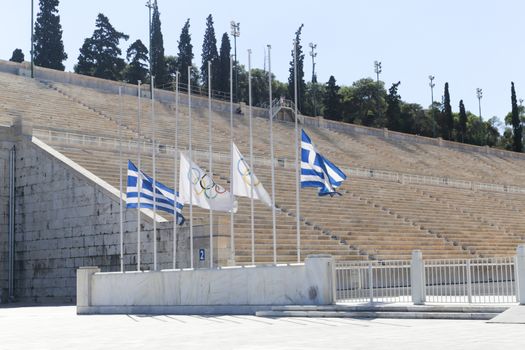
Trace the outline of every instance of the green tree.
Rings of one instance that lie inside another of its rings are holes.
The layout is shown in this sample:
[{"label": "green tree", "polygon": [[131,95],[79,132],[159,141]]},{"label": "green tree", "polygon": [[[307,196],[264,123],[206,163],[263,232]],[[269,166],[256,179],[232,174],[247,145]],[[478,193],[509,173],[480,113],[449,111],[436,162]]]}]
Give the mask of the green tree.
[{"label": "green tree", "polygon": [[511,94],[512,116],[513,138],[513,151],[518,152],[523,152],[522,131],[522,124],[519,113],[516,97],[515,87],[513,82],[511,82]]},{"label": "green tree", "polygon": [[154,2],[152,19],[151,26],[152,26],[151,31],[151,69],[152,73],[155,78],[155,87],[162,87],[169,82],[169,77],[167,70],[164,52],[163,39],[163,35],[161,29],[160,13],[159,13],[157,1],[155,0]]},{"label": "green tree", "polygon": [[21,49],[18,48],[13,51],[12,56],[9,61],[14,62],[22,63],[25,59],[25,57]]},{"label": "green tree", "polygon": [[145,83],[147,78],[148,72],[147,66],[148,58],[148,50],[142,42],[141,40],[137,40],[131,44],[127,51],[126,57],[129,63],[125,71],[124,77],[127,82],[132,84],[136,84],[139,80]]},{"label": "green tree", "polygon": [[453,130],[454,126],[450,98],[449,89],[449,85],[446,81],[444,91],[444,110],[442,123],[441,128],[442,133],[442,137],[447,140],[453,140]]},{"label": "green tree", "polygon": [[228,34],[224,33],[221,40],[221,44],[219,57],[217,67],[217,76],[215,84],[215,89],[221,91],[225,93],[229,93],[230,85],[230,64],[231,46]]},{"label": "green tree", "polygon": [[379,82],[379,89],[377,82],[370,78],[356,80],[351,86],[341,88],[342,112],[343,121],[367,126],[382,127],[386,126],[385,120],[379,116],[384,116],[383,111],[385,107],[386,92],[384,88],[383,82]]},{"label": "green tree", "polygon": [[218,67],[218,61],[219,55],[217,49],[217,42],[215,34],[213,18],[211,14],[206,18],[206,28],[203,41],[202,52],[202,60],[201,73],[203,81],[203,85],[207,88],[208,84],[208,62],[211,62],[212,66],[212,70],[211,75],[213,88],[216,89],[217,85],[218,75],[217,77]]},{"label": "green tree", "polygon": [[189,66],[192,66],[192,62],[194,57],[193,52],[193,47],[191,43],[191,36],[189,32],[190,24],[190,19],[187,19],[182,29],[179,41],[178,42],[178,47],[179,51],[178,58],[180,77],[182,83],[187,84],[188,78],[188,72],[187,70]]},{"label": "green tree", "polygon": [[467,117],[463,100],[460,100],[459,107],[459,114],[458,135],[458,141],[463,142],[465,142],[465,138],[467,129]]},{"label": "green tree", "polygon": [[178,70],[178,58],[175,56],[170,55],[165,57],[166,64],[168,76],[171,81],[175,81],[176,77],[176,73]]},{"label": "green tree", "polygon": [[293,100],[295,95],[295,82],[294,84],[295,78],[295,62],[294,64],[295,50],[297,57],[297,102],[297,107],[301,112],[304,105],[304,98],[305,94],[306,86],[304,78],[304,55],[301,44],[301,34],[304,24],[301,24],[295,34],[295,40],[296,46],[291,50],[292,58],[290,63],[288,83],[288,97]]},{"label": "green tree", "polygon": [[386,111],[387,125],[388,129],[396,131],[401,131],[402,127],[401,126],[402,123],[401,118],[401,109],[400,105],[401,97],[398,93],[398,88],[401,82],[397,82],[392,84],[386,97],[387,107]]},{"label": "green tree", "polygon": [[332,74],[326,84],[324,99],[324,115],[327,119],[336,120],[342,120],[341,112],[340,97],[339,93],[340,87],[336,83],[336,79]]},{"label": "green tree", "polygon": [[118,47],[120,39],[129,39],[128,35],[117,31],[110,23],[108,18],[102,14],[99,14],[96,21],[96,28],[91,38],[86,38],[83,45],[80,50],[80,54],[78,58],[78,63],[75,67],[75,72],[81,74],[93,76],[106,79],[117,80],[121,79],[121,74],[126,65],[124,59],[119,57],[122,53],[120,48]]},{"label": "green tree", "polygon": [[34,35],[34,64],[38,66],[64,71],[65,67],[62,62],[68,57],[64,50],[62,38],[62,30],[58,13],[59,0],[40,0],[39,6],[40,10],[36,19]]}]

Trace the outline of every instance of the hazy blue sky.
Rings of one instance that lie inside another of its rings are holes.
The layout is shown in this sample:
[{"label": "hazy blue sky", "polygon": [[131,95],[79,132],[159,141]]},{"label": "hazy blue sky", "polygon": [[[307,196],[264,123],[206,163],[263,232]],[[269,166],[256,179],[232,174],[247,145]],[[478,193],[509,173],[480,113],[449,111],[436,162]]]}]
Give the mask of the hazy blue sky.
[{"label": "hazy blue sky", "polygon": [[[525,60],[523,20],[525,15],[525,2],[518,0],[485,0],[441,1],[415,0],[282,1],[269,0],[259,1],[190,1],[158,0],[166,54],[176,54],[178,36],[186,18],[190,18],[192,39],[196,61],[199,66],[206,16],[211,13],[214,18],[218,43],[223,32],[230,32],[230,20],[240,21],[241,33],[237,46],[239,61],[246,64],[248,47],[253,50],[253,66],[262,68],[266,43],[272,45],[272,67],[279,80],[286,81],[294,33],[301,23],[305,24],[302,39],[306,49],[309,42],[317,42],[317,66],[318,80],[325,83],[332,73],[340,84],[348,85],[359,78],[374,77],[373,60],[381,60],[383,67],[381,78],[388,88],[393,82],[402,81],[399,91],[404,101],[421,103],[426,108],[430,103],[429,73],[436,76],[435,100],[441,100],[444,82],[449,82],[453,110],[457,112],[459,100],[463,99],[467,108],[477,114],[478,110],[476,87],[483,88],[482,113],[484,119],[497,115],[501,120],[510,109],[510,82],[515,81],[518,97],[525,97],[525,79],[522,71]],[[131,42],[139,38],[147,44],[148,16],[144,0],[61,0],[59,6],[65,49],[69,56],[65,70],[72,70],[84,39],[92,34],[97,14],[102,11],[116,28],[130,35],[130,41],[121,43],[124,52]],[[13,50],[18,47],[29,57],[30,35],[30,0],[14,1],[1,0],[0,31],[1,35],[0,58],[9,59]],[[306,55],[305,74],[309,81],[311,75],[311,58]],[[36,12],[38,0],[34,0]]]}]

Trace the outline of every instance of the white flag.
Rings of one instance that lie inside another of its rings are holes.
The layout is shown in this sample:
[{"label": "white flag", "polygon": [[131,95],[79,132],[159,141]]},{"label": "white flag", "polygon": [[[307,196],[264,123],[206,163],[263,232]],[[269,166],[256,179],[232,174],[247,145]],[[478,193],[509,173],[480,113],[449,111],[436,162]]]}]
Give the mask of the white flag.
[{"label": "white flag", "polygon": [[[235,144],[233,144],[233,182],[234,186],[233,191],[234,195],[251,198],[251,170]],[[271,208],[272,204],[271,198],[261,183],[253,173],[253,180],[255,185],[253,188],[253,198],[259,200],[260,200]]]},{"label": "white flag", "polygon": [[204,209],[211,209],[216,211],[231,212],[229,211],[237,212],[237,201],[233,201],[233,209],[232,206],[232,199],[231,194],[218,184],[214,182],[212,177],[193,162],[190,164],[185,154],[181,153],[179,187],[180,201],[190,204],[190,189],[192,192],[192,203]]}]

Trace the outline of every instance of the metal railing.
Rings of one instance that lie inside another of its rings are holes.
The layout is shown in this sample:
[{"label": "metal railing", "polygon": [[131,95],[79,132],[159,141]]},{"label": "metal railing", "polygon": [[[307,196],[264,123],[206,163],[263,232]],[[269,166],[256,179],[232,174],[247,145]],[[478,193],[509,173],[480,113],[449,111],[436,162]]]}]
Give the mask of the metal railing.
[{"label": "metal railing", "polygon": [[515,279],[515,257],[510,257],[496,258],[449,260],[424,260],[425,272],[425,287],[426,301],[433,303],[512,303],[517,302],[516,297],[517,293]]},{"label": "metal railing", "polygon": [[[521,194],[525,194],[525,187],[513,186],[501,184],[482,183],[444,177],[411,174],[365,168],[354,168],[341,166],[340,168],[347,174],[354,177],[374,179],[391,182],[396,182],[404,184],[416,184],[485,191]],[[73,145],[83,145],[101,148],[105,150],[118,150],[119,142],[117,138],[90,135],[43,129],[33,129],[33,135],[44,141],[60,144]],[[291,169],[295,169],[295,161],[287,158],[278,158],[274,161],[275,166]],[[123,151],[133,152],[137,150],[138,141],[134,140],[122,140]],[[174,147],[170,145],[157,143],[159,154],[172,154],[175,152]],[[214,152],[213,159],[219,161],[223,160],[230,161],[230,153]],[[256,156],[253,161],[258,165],[270,166],[271,162],[269,158]],[[140,144],[141,149],[146,152],[151,152],[151,141],[142,141]],[[207,157],[207,151],[203,150],[195,150],[196,156],[202,155]]]},{"label": "metal railing", "polygon": [[360,262],[340,262],[336,264],[336,297],[338,302],[352,303],[399,302],[405,303],[413,301],[414,293],[411,287],[423,286],[423,301],[431,303],[504,304],[518,302],[519,287],[517,281],[517,268],[516,257],[499,257],[497,258],[422,260],[424,271],[421,281],[414,282],[412,271],[414,261],[404,260]]},{"label": "metal railing", "polygon": [[388,261],[380,262],[376,261],[366,262],[355,262],[347,263],[341,262],[336,265],[337,293],[337,301],[342,302],[410,302],[411,298],[410,283],[410,261],[401,260],[397,261]]}]

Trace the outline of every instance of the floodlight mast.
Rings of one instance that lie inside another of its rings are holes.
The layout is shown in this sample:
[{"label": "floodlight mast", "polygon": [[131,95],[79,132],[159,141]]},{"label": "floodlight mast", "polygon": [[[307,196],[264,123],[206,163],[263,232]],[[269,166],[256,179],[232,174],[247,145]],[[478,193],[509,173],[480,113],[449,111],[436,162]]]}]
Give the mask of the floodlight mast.
[{"label": "floodlight mast", "polygon": [[238,75],[237,54],[236,41],[240,34],[240,23],[232,20],[230,23],[231,27],[231,34],[234,38],[234,60],[235,68],[234,66],[235,78],[235,102],[237,102],[238,98]]},{"label": "floodlight mast", "polygon": [[435,78],[433,75],[429,75],[429,81],[430,79],[429,85],[431,89],[431,106],[433,121],[433,137],[436,137],[435,126],[436,125],[435,118],[434,106],[433,105],[434,101],[433,92],[433,88],[435,87],[435,83],[433,82]]},{"label": "floodlight mast", "polygon": [[311,49],[310,53],[309,53],[312,58],[312,78],[311,83],[312,81],[313,95],[313,102],[314,116],[317,116],[316,101],[316,94],[317,86],[316,88],[317,80],[317,79],[315,71],[315,59],[317,55],[315,51],[317,44],[311,42],[310,41],[309,46]]},{"label": "floodlight mast", "polygon": [[480,121],[482,121],[481,108],[481,100],[483,96],[483,90],[481,88],[477,88],[476,91],[476,95],[478,99],[479,115]]}]

